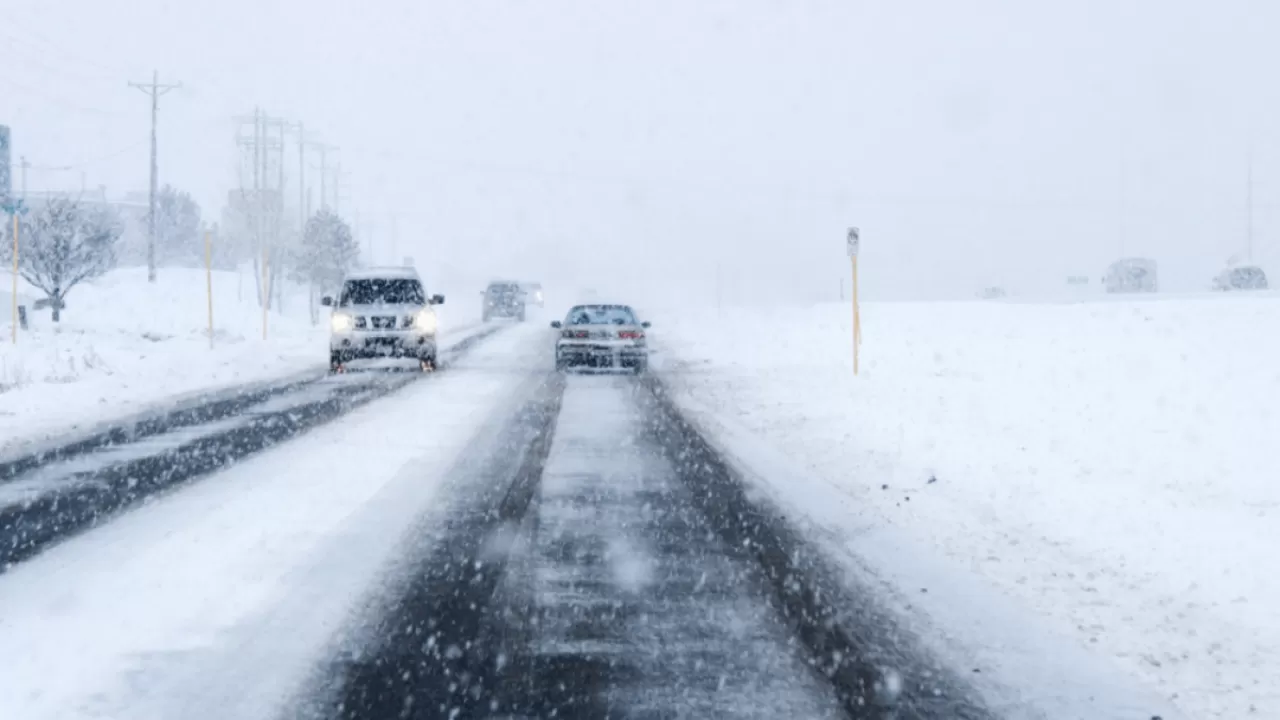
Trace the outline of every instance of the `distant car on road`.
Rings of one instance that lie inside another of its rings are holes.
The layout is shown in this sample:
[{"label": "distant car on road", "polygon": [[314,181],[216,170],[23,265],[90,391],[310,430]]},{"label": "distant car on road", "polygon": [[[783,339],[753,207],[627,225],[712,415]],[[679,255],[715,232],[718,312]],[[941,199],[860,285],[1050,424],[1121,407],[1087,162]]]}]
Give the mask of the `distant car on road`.
[{"label": "distant car on road", "polygon": [[515,318],[523,323],[526,316],[526,303],[524,291],[517,282],[503,281],[493,281],[482,293],[483,297],[482,318],[484,322],[488,322],[495,317],[502,317]]},{"label": "distant car on road", "polygon": [[544,307],[544,297],[541,283],[536,282],[527,282],[520,284],[526,296],[526,300],[535,304],[539,307]]},{"label": "distant car on road", "polygon": [[1225,269],[1214,278],[1213,285],[1213,290],[1224,291],[1261,290],[1268,289],[1267,277],[1261,268],[1254,266],[1238,266]]},{"label": "distant car on road", "polygon": [[1125,293],[1158,292],[1158,278],[1156,261],[1148,258],[1124,258],[1113,263],[1109,266],[1107,274],[1103,279],[1104,284],[1108,293]]},{"label": "distant car on road", "polygon": [[594,304],[576,306],[569,310],[564,321],[551,322],[551,326],[561,331],[555,347],[556,368],[563,371],[578,367],[630,369],[638,374],[648,369],[648,350],[646,332],[651,323],[639,321],[633,309],[627,305]]},{"label": "distant car on road", "polygon": [[1007,294],[1003,287],[996,286],[991,286],[979,291],[978,296],[980,299],[993,300],[1005,298]]},{"label": "distant car on road", "polygon": [[331,371],[339,372],[350,360],[372,358],[415,358],[423,370],[434,369],[437,362],[436,336],[438,321],[433,306],[445,303],[442,295],[427,296],[421,279],[411,267],[361,269],[348,274],[344,280],[341,293],[337,300],[329,296],[322,298],[322,304],[334,308],[331,317]]}]

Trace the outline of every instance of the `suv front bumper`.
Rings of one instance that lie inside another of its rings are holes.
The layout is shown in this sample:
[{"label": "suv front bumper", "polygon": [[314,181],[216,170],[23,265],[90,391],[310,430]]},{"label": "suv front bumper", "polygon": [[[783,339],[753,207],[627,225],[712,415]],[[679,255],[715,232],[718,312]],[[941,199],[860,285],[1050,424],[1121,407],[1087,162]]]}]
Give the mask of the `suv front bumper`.
[{"label": "suv front bumper", "polygon": [[332,355],[343,362],[354,359],[396,357],[400,358],[409,357],[421,359],[432,359],[436,357],[437,348],[435,335],[411,331],[355,331],[332,335],[330,345]]}]

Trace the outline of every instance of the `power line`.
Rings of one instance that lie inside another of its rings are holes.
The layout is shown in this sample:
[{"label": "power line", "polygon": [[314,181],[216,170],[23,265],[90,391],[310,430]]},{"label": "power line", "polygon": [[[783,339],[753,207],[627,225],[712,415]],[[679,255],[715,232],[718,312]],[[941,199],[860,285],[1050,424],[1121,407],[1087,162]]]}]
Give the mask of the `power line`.
[{"label": "power line", "polygon": [[129,85],[146,93],[151,98],[151,151],[148,226],[148,282],[155,282],[156,278],[155,256],[156,200],[158,175],[157,128],[158,106],[159,98],[170,91],[181,87],[181,83],[160,85],[158,78],[158,71],[153,71],[153,78],[150,84],[130,82]]}]

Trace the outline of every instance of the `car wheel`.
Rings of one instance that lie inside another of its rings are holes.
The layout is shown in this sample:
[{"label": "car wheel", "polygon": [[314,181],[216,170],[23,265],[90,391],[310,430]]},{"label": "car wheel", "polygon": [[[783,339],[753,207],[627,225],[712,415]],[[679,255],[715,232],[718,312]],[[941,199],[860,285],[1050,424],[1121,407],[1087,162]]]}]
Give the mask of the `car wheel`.
[{"label": "car wheel", "polygon": [[342,360],[341,355],[336,352],[331,352],[329,373],[336,374],[343,371]]},{"label": "car wheel", "polygon": [[428,372],[433,372],[438,368],[437,361],[435,356],[429,356],[431,357],[424,358],[420,360],[420,370],[425,373]]},{"label": "car wheel", "polygon": [[556,370],[559,372],[567,372],[569,368],[569,364],[568,360],[562,357],[558,356],[556,358]]}]

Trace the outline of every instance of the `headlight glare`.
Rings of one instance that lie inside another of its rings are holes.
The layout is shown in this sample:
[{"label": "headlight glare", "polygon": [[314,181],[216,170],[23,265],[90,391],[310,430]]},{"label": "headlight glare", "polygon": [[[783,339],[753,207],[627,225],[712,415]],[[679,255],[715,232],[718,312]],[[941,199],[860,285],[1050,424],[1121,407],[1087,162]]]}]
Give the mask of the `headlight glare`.
[{"label": "headlight glare", "polygon": [[435,313],[429,310],[421,310],[415,317],[414,322],[414,326],[418,331],[430,334],[436,333],[438,322]]},{"label": "headlight glare", "polygon": [[331,317],[331,327],[334,333],[343,333],[348,332],[354,328],[354,317],[345,313],[334,313]]}]

